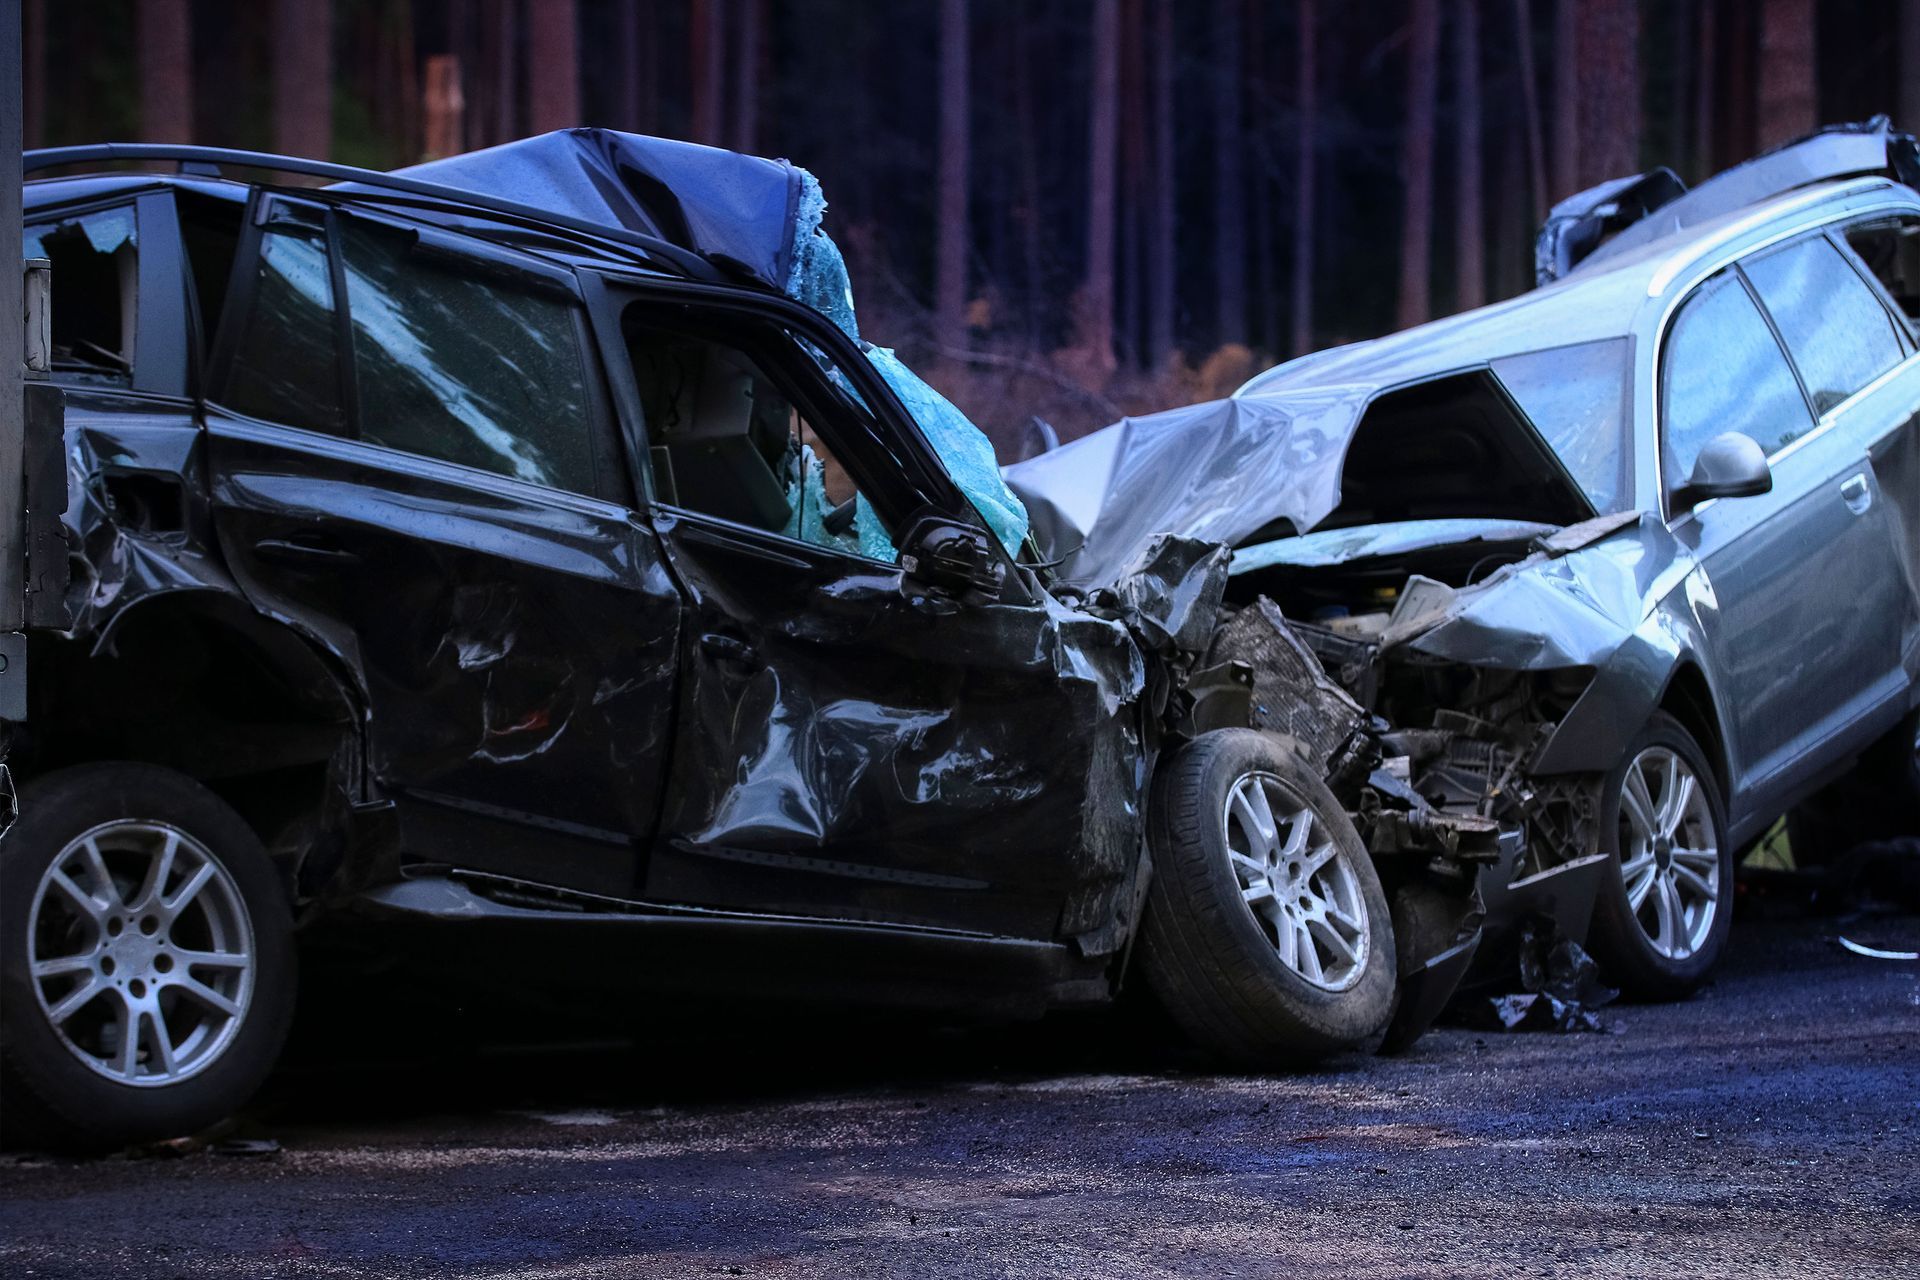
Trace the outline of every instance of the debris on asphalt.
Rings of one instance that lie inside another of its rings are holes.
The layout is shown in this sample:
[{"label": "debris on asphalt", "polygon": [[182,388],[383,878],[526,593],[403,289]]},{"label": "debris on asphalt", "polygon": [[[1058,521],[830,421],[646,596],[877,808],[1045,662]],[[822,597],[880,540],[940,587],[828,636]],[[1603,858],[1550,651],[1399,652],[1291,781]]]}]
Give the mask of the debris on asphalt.
[{"label": "debris on asphalt", "polygon": [[1519,954],[1519,971],[1523,992],[1486,998],[1469,1004],[1464,1011],[1468,1024],[1479,1029],[1505,1031],[1606,1032],[1610,1029],[1596,1011],[1616,999],[1619,992],[1601,982],[1596,961],[1577,943],[1563,934],[1549,921],[1529,922],[1522,927]]},{"label": "debris on asphalt", "polygon": [[1848,951],[1867,958],[1894,961],[1913,961],[1920,960],[1920,951],[1881,949],[1858,943],[1844,936],[1837,936],[1837,942]]}]

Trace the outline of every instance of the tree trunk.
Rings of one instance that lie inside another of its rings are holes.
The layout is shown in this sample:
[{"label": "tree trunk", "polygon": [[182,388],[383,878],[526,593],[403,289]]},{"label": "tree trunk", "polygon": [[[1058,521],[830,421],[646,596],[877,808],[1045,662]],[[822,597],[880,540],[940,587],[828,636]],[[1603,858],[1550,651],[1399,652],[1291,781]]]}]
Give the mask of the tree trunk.
[{"label": "tree trunk", "polygon": [[1697,47],[1694,75],[1693,165],[1692,180],[1697,183],[1712,173],[1715,167],[1715,98],[1717,87],[1715,72],[1718,46],[1715,0],[1701,0],[1696,35]]},{"label": "tree trunk", "polygon": [[1403,141],[1403,174],[1402,251],[1396,322],[1400,329],[1423,323],[1430,315],[1431,226],[1434,183],[1435,110],[1439,25],[1438,0],[1412,0],[1409,54],[1407,115]]},{"label": "tree trunk", "polygon": [[[1816,124],[1814,7],[1811,0],[1764,0],[1761,16],[1758,128],[1760,148],[1768,148],[1810,133]],[[1910,80],[1914,72],[1908,71],[1905,78]]]},{"label": "tree trunk", "polygon": [[1482,306],[1486,300],[1485,223],[1483,198],[1478,0],[1457,0],[1455,40],[1457,203],[1455,225],[1456,310],[1466,310]]},{"label": "tree trunk", "polygon": [[1910,131],[1920,127],[1920,0],[1900,0],[1897,24],[1897,42],[1895,54],[1895,72],[1899,85],[1898,110],[1900,114],[1895,123],[1899,128]]},{"label": "tree trunk", "polygon": [[428,56],[425,63],[424,110],[424,157],[434,159],[456,154],[461,150],[465,107],[461,77],[461,61],[457,54],[437,54]]},{"label": "tree trunk", "polygon": [[1114,366],[1113,335],[1118,86],[1119,72],[1119,0],[1093,0],[1093,24],[1087,216],[1087,264],[1079,299],[1078,344],[1091,357],[1096,371],[1110,372]]},{"label": "tree trunk", "polygon": [[691,0],[689,21],[691,49],[692,112],[691,129],[694,141],[715,146],[723,145],[724,62],[725,42],[721,16],[722,0]]},{"label": "tree trunk", "polygon": [[748,153],[759,151],[759,88],[765,76],[762,62],[765,50],[766,0],[739,0],[732,128],[733,149]]},{"label": "tree trunk", "polygon": [[1240,0],[1215,0],[1215,57],[1209,69],[1213,85],[1214,195],[1214,273],[1217,309],[1215,338],[1220,345],[1245,342],[1246,294],[1246,261],[1242,109]]},{"label": "tree trunk", "polygon": [[1315,0],[1297,0],[1296,65],[1297,118],[1294,165],[1294,206],[1291,275],[1291,353],[1298,356],[1313,350],[1313,315],[1314,255],[1317,169],[1315,151],[1318,101],[1317,82],[1317,18]]},{"label": "tree trunk", "polygon": [[1527,180],[1530,199],[1530,217],[1535,224],[1543,221],[1548,210],[1546,160],[1530,6],[1530,0],[1513,0],[1517,61],[1522,93]]},{"label": "tree trunk", "polygon": [[1580,0],[1555,0],[1553,74],[1553,179],[1549,203],[1557,202],[1581,189],[1580,144],[1580,69],[1582,53],[1577,25]]},{"label": "tree trunk", "polygon": [[190,16],[188,0],[145,0],[137,7],[136,30],[140,84],[140,134],[143,141],[185,143],[193,141],[193,93]]},{"label": "tree trunk", "polygon": [[1639,54],[1640,20],[1638,4],[1586,4],[1580,6],[1576,44],[1580,56],[1579,93],[1584,108],[1580,118],[1578,150],[1581,167],[1576,190],[1610,179],[1638,173],[1641,123],[1641,83]]},{"label": "tree trunk", "polygon": [[1023,269],[1023,295],[1029,348],[1039,350],[1048,331],[1045,301],[1048,294],[1045,276],[1041,219],[1043,199],[1039,163],[1041,124],[1036,106],[1034,87],[1034,58],[1030,42],[1014,41],[1014,103],[1020,183],[1019,216]]},{"label": "tree trunk", "polygon": [[969,243],[970,111],[969,75],[970,29],[967,0],[940,0],[940,92],[936,251],[935,338],[948,356],[960,353],[966,347],[967,261]]},{"label": "tree trunk", "polygon": [[527,41],[529,80],[529,127],[535,135],[582,124],[581,114],[576,0],[527,0]]},{"label": "tree trunk", "polygon": [[1146,366],[1144,325],[1146,304],[1145,254],[1146,228],[1145,192],[1148,182],[1148,79],[1145,60],[1146,0],[1123,0],[1121,15],[1121,51],[1119,137],[1119,165],[1121,177],[1119,195],[1118,345],[1124,359],[1136,368]]},{"label": "tree trunk", "polygon": [[1149,301],[1148,358],[1151,368],[1161,369],[1174,350],[1177,303],[1177,242],[1174,69],[1174,0],[1153,0],[1153,35],[1151,45],[1153,160],[1150,200],[1151,220],[1148,254]]},{"label": "tree trunk", "polygon": [[494,6],[493,15],[495,72],[493,87],[495,98],[495,114],[493,122],[493,142],[504,142],[518,136],[519,68],[519,24],[516,0],[491,0]]},{"label": "tree trunk", "polygon": [[274,0],[273,80],[274,146],[282,154],[321,159],[329,157],[332,133],[332,6],[329,0]]}]

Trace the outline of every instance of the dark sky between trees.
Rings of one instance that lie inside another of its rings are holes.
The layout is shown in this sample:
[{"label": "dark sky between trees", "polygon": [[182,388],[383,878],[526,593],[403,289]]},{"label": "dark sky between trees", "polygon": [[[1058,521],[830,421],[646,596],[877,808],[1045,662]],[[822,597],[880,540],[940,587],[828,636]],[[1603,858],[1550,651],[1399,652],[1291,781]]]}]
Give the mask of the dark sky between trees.
[{"label": "dark sky between trees", "polygon": [[1368,336],[1520,291],[1531,282],[1531,236],[1546,205],[1589,183],[1663,162],[1691,180],[1818,124],[1886,112],[1907,126],[1920,121],[1920,0],[947,0],[25,0],[28,146],[130,138],[265,148],[385,168],[577,123],[632,129],[790,158],[820,176],[831,203],[828,226],[848,251],[864,328],[924,370],[1010,448],[1027,413],[1042,412],[1070,435],[1119,415],[1223,393],[1248,373],[1299,351]]}]

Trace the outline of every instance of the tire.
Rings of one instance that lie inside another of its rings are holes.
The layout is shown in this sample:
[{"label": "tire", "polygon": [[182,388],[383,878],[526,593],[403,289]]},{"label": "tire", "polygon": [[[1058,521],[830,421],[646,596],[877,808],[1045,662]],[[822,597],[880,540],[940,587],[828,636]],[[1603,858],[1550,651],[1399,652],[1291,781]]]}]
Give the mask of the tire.
[{"label": "tire", "polygon": [[1915,712],[1863,754],[1853,770],[1801,804],[1788,816],[1789,843],[1796,867],[1817,867],[1833,863],[1859,845],[1920,835],[1920,711]]},{"label": "tire", "polygon": [[[1204,1050],[1231,1063],[1261,1068],[1302,1065],[1337,1052],[1372,1047],[1392,1017],[1396,979],[1395,943],[1382,885],[1350,821],[1324,783],[1284,738],[1234,728],[1204,734],[1165,760],[1156,781],[1148,825],[1155,864],[1143,928],[1141,960],[1149,985],[1175,1023]],[[1255,789],[1268,805],[1275,835],[1262,842],[1249,820]],[[1262,882],[1268,869],[1285,880],[1266,881],[1267,895],[1250,904],[1244,881]],[[1301,855],[1325,854],[1318,871],[1305,870]],[[1284,824],[1287,808],[1306,820]]]},{"label": "tire", "polygon": [[[1602,789],[1600,850],[1615,857],[1596,900],[1589,946],[1612,982],[1634,998],[1666,1001],[1688,996],[1703,983],[1725,947],[1731,924],[1735,864],[1716,776],[1697,743],[1676,719],[1659,712],[1630,744]],[[1670,793],[1679,796],[1678,813],[1667,802]],[[1636,811],[1646,811],[1651,803],[1650,822],[1636,817]],[[1637,909],[1629,891],[1640,896]]]},{"label": "tire", "polygon": [[142,764],[92,764],[44,775],[21,788],[19,818],[0,842],[0,1072],[9,1141],[90,1151],[191,1133],[222,1119],[254,1093],[276,1060],[288,1030],[296,986],[296,964],[287,894],[253,830],[218,797],[181,773]]}]

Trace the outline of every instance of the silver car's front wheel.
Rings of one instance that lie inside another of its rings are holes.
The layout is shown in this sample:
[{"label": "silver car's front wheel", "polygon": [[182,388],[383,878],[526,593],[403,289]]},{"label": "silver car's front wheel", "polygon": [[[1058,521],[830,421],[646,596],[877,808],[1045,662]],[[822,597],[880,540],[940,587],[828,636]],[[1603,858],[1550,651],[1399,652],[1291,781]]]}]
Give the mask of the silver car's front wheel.
[{"label": "silver car's front wheel", "polygon": [[1310,806],[1295,797],[1274,774],[1256,770],[1238,779],[1230,790],[1223,817],[1229,860],[1246,904],[1282,963],[1304,981],[1324,991],[1337,992],[1351,987],[1365,970],[1370,946],[1367,905],[1354,869]]},{"label": "silver car's front wheel", "polygon": [[1723,893],[1718,842],[1705,786],[1690,764],[1669,746],[1650,746],[1633,757],[1622,780],[1620,804],[1621,872],[1629,907],[1652,948],[1663,957],[1682,960],[1696,953],[1711,935]]},{"label": "silver car's front wheel", "polygon": [[1617,855],[1616,872],[1596,901],[1588,945],[1613,981],[1634,995],[1670,999],[1691,992],[1703,981],[1726,942],[1730,923],[1733,868],[1715,772],[1694,737],[1673,717],[1657,712],[1624,751],[1621,762],[1603,784],[1599,830],[1602,850]]}]

